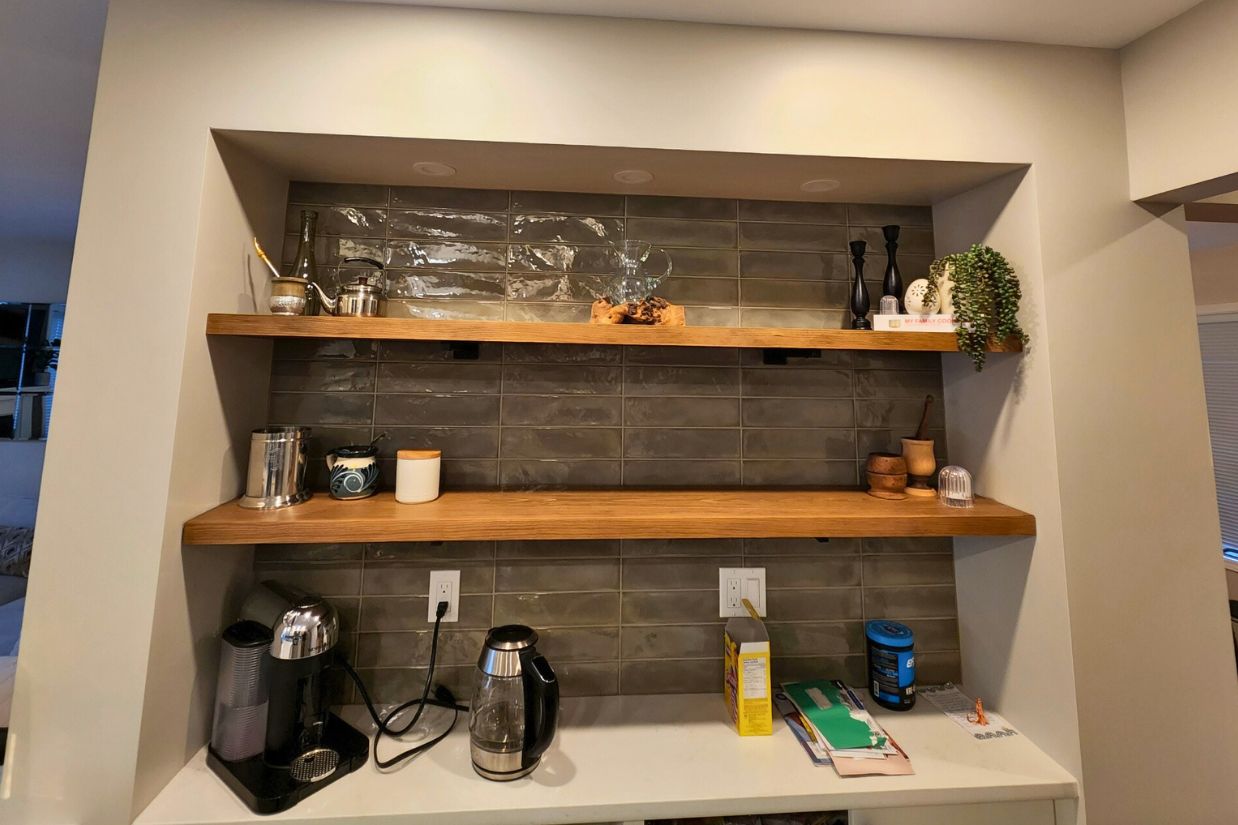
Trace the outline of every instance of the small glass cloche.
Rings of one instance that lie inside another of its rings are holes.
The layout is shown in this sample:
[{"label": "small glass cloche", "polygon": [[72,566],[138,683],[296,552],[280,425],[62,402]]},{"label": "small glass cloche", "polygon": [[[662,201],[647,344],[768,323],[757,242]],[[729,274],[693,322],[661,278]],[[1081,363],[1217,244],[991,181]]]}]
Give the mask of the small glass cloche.
[{"label": "small glass cloche", "polygon": [[972,477],[969,471],[962,467],[954,465],[950,465],[941,469],[938,479],[938,498],[940,502],[948,506],[964,508],[972,507],[974,503]]}]

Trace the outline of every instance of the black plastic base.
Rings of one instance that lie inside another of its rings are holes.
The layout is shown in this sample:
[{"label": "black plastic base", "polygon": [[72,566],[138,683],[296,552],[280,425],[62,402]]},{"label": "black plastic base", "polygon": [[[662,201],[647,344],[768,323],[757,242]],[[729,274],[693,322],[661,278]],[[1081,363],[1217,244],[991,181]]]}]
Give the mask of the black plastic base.
[{"label": "black plastic base", "polygon": [[340,756],[339,765],[333,773],[316,782],[304,783],[293,780],[288,770],[267,765],[261,755],[244,760],[232,762],[223,760],[212,749],[208,749],[207,764],[242,801],[254,812],[261,815],[273,814],[289,809],[304,799],[365,764],[368,759],[369,741],[367,737],[334,714],[329,712],[321,745],[336,751]]},{"label": "black plastic base", "polygon": [[872,323],[867,317],[858,317],[853,319],[851,326],[852,330],[872,330]]}]

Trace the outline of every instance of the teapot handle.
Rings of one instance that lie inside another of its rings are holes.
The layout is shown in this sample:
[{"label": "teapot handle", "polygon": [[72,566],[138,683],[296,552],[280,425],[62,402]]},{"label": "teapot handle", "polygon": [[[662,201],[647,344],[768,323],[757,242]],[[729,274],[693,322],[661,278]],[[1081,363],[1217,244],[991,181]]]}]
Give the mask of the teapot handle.
[{"label": "teapot handle", "polygon": [[525,733],[521,767],[528,767],[537,761],[552,742],[556,731],[559,706],[559,683],[548,661],[533,648],[521,653],[521,667],[525,698]]}]

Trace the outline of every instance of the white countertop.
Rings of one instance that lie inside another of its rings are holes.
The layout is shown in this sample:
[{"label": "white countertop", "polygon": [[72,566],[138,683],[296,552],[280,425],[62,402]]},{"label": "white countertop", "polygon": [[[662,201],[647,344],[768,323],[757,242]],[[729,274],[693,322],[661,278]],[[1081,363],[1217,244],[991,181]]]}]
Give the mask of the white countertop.
[{"label": "white countertop", "polygon": [[[839,778],[830,767],[815,767],[780,718],[776,718],[772,737],[739,737],[730,725],[721,694],[574,698],[562,701],[560,733],[532,776],[506,784],[478,778],[470,766],[465,715],[449,738],[434,749],[386,775],[369,763],[284,813],[264,818],[251,813],[205,765],[205,749],[199,751],[137,819],[138,825],[221,825],[225,823],[364,823],[368,825],[528,825],[601,822],[660,818],[1074,798],[1078,793],[1076,779],[1023,736],[981,742],[974,739],[923,700],[911,713],[894,713],[878,709],[874,712],[912,759],[915,776]],[[394,743],[383,741],[381,753],[386,757],[397,751]],[[345,715],[356,723],[363,717],[352,707]]]}]

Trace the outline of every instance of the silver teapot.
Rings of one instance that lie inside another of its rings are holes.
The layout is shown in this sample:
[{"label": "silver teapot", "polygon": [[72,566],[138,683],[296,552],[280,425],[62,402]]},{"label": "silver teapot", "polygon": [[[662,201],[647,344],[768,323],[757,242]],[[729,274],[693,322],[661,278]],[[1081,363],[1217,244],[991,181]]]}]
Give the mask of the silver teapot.
[{"label": "silver teapot", "polygon": [[357,276],[353,282],[345,284],[339,282],[339,275],[337,270],[337,288],[335,297],[330,297],[317,283],[311,283],[311,287],[316,291],[320,304],[326,312],[334,316],[351,317],[375,317],[384,316],[386,312],[387,286],[383,265],[378,261],[371,258],[359,257],[349,257],[342,260],[341,265],[352,263],[363,263],[375,268],[376,272]]}]

